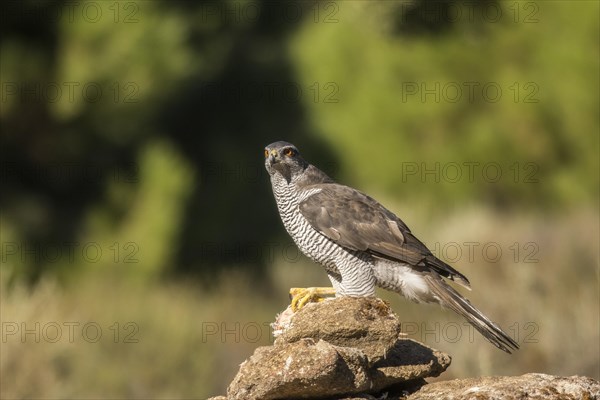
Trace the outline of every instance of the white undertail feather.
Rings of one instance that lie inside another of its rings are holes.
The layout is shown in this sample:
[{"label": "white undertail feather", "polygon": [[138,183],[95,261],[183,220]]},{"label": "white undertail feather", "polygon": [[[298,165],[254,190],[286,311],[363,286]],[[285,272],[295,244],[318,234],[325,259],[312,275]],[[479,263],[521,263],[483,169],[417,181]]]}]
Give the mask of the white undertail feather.
[{"label": "white undertail feather", "polygon": [[430,273],[417,272],[409,266],[384,260],[377,260],[374,266],[374,271],[377,285],[385,289],[392,290],[417,303],[436,303],[457,313],[462,316],[478,330],[486,339],[499,348],[509,353],[513,350],[518,348],[518,344],[482,313],[463,297],[440,277]]},{"label": "white undertail feather", "polygon": [[384,260],[377,260],[373,268],[375,275],[377,285],[385,289],[392,290],[400,293],[405,297],[415,302],[428,302],[426,298],[430,297],[429,295],[430,291],[426,281],[423,278],[422,274],[414,271],[410,266]]}]

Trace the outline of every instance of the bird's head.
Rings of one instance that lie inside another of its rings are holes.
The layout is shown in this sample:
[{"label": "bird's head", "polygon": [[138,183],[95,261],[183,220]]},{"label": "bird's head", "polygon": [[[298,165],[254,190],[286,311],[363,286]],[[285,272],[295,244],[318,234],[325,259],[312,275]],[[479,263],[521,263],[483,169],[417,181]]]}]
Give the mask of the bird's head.
[{"label": "bird's head", "polygon": [[292,178],[301,173],[305,170],[308,164],[301,156],[298,150],[293,144],[282,141],[277,141],[265,147],[265,168],[272,177],[279,173],[289,184],[291,182]]}]

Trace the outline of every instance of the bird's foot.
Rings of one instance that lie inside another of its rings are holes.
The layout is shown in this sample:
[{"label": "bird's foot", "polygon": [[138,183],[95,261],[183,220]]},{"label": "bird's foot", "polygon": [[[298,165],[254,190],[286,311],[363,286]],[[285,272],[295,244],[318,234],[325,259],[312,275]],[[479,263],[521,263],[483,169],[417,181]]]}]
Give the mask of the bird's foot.
[{"label": "bird's foot", "polygon": [[289,292],[291,299],[291,307],[294,312],[298,311],[308,303],[311,302],[321,302],[325,300],[324,296],[329,295],[335,295],[335,289],[332,287],[311,287],[307,288],[291,288]]}]

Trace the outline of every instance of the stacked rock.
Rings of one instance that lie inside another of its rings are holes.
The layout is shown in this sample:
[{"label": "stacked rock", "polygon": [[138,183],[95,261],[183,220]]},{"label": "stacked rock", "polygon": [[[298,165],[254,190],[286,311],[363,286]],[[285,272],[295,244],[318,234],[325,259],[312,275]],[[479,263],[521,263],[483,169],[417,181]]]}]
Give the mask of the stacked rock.
[{"label": "stacked rock", "polygon": [[378,394],[389,391],[408,393],[417,389],[426,382],[422,378],[439,376],[450,364],[451,358],[446,354],[430,348],[420,343],[402,336],[399,319],[382,300],[375,298],[356,298],[342,297],[319,303],[310,303],[295,314],[287,310],[279,316],[274,326],[277,337],[273,345],[257,348],[252,356],[242,364],[238,373],[229,387],[227,399],[263,399],[320,398],[347,396],[362,394]]}]

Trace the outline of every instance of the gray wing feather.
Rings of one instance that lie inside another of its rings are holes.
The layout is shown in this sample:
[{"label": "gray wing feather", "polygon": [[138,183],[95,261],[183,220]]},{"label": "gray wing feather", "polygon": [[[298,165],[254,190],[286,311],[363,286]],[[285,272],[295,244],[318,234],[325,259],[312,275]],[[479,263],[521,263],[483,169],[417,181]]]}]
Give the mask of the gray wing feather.
[{"label": "gray wing feather", "polygon": [[438,276],[436,277],[429,274],[423,275],[429,287],[444,307],[449,308],[466,318],[485,338],[497,347],[510,354],[512,350],[519,349],[518,343],[508,335],[498,326],[486,317],[481,311],[476,308],[466,299],[446,283]]},{"label": "gray wing feather", "polygon": [[417,268],[430,268],[441,275],[453,280],[456,279],[468,288],[469,282],[466,277],[433,255],[426,246],[412,234],[406,224],[395,215],[369,196],[349,187],[333,183],[327,183],[310,186],[306,190],[321,189],[317,193],[310,195],[299,204],[300,212],[314,228],[341,246],[358,251],[365,251],[375,256],[402,262]]}]

